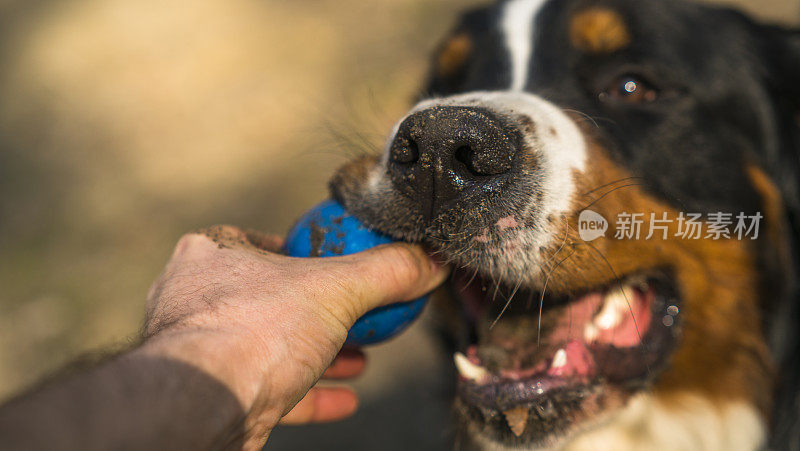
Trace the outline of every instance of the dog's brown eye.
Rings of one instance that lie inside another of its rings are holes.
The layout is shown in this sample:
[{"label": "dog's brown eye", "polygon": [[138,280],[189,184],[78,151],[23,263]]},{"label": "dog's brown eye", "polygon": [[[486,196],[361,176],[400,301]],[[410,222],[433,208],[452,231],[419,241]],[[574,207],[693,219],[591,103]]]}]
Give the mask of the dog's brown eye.
[{"label": "dog's brown eye", "polygon": [[631,75],[626,75],[617,78],[603,91],[599,95],[600,100],[615,100],[633,104],[639,104],[652,102],[658,98],[658,91],[650,84],[639,77]]}]

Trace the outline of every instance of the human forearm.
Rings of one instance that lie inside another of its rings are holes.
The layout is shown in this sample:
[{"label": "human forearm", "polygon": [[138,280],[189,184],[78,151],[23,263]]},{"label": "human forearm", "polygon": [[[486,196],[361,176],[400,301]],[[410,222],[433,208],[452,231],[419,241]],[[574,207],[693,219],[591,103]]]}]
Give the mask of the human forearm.
[{"label": "human forearm", "polygon": [[58,378],[0,407],[0,436],[9,449],[215,449],[227,447],[240,448],[243,440],[245,424],[245,409],[226,384],[197,366],[152,350],[148,342],[131,352],[114,356],[94,368]]}]

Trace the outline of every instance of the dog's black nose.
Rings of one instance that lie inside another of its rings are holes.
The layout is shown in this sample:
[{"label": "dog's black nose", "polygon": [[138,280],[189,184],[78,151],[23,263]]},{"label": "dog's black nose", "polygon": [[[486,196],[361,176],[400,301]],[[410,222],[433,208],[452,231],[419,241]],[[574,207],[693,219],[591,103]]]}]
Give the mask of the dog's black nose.
[{"label": "dog's black nose", "polygon": [[429,220],[460,199],[499,195],[512,169],[520,140],[518,132],[512,127],[505,125],[502,119],[487,109],[461,106],[436,106],[413,113],[400,124],[390,148],[388,169],[396,188],[420,203],[423,212]]}]

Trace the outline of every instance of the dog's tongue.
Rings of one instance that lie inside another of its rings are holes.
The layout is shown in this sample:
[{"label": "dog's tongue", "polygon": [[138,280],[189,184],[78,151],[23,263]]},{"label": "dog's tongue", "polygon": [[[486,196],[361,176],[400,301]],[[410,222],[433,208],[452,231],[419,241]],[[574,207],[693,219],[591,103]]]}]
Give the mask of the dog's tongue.
[{"label": "dog's tongue", "polygon": [[[513,368],[499,368],[499,374],[502,378],[514,380],[526,379],[539,374],[543,374],[556,377],[589,376],[593,373],[594,365],[594,360],[587,346],[581,341],[574,340],[567,343],[564,347],[557,350],[551,358],[544,358],[528,368],[517,366]],[[477,364],[481,362],[478,347],[473,345],[467,351],[467,356],[472,363]]]}]

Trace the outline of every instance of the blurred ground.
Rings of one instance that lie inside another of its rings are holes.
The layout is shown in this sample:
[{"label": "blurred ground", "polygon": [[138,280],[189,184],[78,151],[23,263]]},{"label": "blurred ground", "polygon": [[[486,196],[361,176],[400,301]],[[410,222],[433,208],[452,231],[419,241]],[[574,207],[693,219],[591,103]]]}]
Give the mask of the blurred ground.
[{"label": "blurred ground", "polygon": [[[452,0],[137,0],[0,0],[0,400],[84,351],[128,340],[138,329],[145,294],[182,232],[215,223],[230,223],[283,234],[298,213],[325,196],[325,184],[333,169],[353,154],[376,149],[394,121],[407,108],[424,74],[427,55],[454,20],[456,11],[480,1]],[[438,449],[445,443],[447,406],[444,381],[426,376],[447,372],[425,332],[418,326],[413,332],[370,353],[374,364],[358,385],[365,406],[355,419],[342,425],[277,431],[270,442],[279,449],[318,447],[358,449]],[[800,17],[800,0],[744,0],[758,16],[791,22]]]},{"label": "blurred ground", "polygon": [[4,396],[83,350],[130,337],[139,326],[145,292],[183,232],[213,223],[230,223],[284,234],[294,217],[327,194],[325,184],[334,168],[353,154],[375,147],[412,98],[429,50],[444,30],[438,25],[456,1],[373,1],[140,0],[76,0],[72,1],[4,4],[0,79],[0,393]]}]

